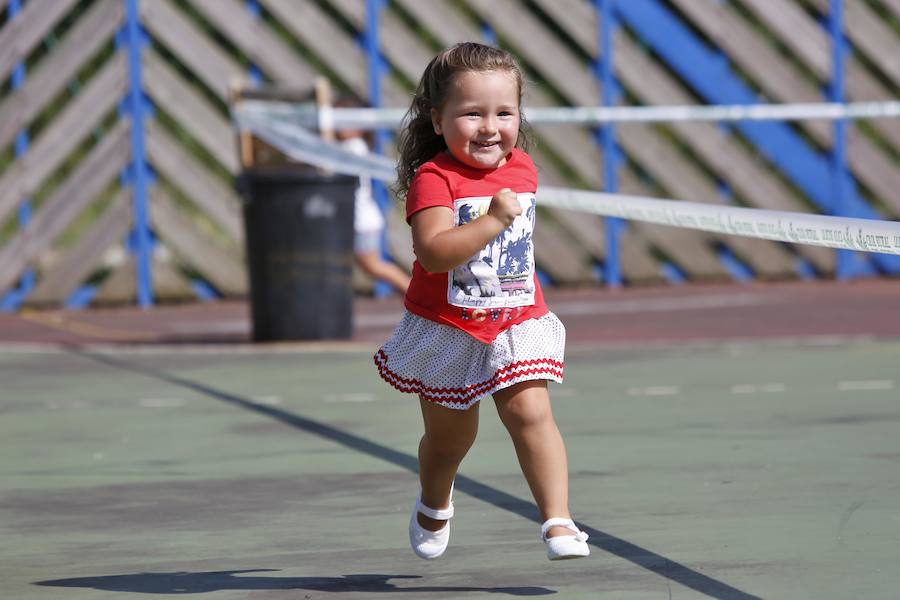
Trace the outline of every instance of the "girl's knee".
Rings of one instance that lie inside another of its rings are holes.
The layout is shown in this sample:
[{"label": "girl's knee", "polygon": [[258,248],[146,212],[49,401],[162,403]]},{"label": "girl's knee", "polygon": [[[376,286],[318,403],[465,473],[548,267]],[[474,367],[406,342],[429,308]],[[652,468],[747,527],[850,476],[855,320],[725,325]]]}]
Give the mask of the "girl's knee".
[{"label": "girl's knee", "polygon": [[498,397],[496,403],[501,419],[507,428],[514,428],[519,429],[544,425],[554,422],[549,400],[544,387],[543,393],[526,393],[514,394],[508,397]]},{"label": "girl's knee", "polygon": [[514,403],[507,407],[503,420],[507,427],[514,427],[518,429],[522,429],[542,426],[553,422],[552,414],[548,407],[530,405],[526,403]]}]

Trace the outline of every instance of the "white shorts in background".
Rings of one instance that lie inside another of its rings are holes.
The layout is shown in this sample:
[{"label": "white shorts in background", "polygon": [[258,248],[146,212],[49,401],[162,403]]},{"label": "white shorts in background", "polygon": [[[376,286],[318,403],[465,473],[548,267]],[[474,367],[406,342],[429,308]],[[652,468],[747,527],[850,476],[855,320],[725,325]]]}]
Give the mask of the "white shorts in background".
[{"label": "white shorts in background", "polygon": [[382,230],[375,230],[373,231],[356,231],[354,235],[354,252],[359,254],[366,253],[377,252],[381,250],[381,246]]}]

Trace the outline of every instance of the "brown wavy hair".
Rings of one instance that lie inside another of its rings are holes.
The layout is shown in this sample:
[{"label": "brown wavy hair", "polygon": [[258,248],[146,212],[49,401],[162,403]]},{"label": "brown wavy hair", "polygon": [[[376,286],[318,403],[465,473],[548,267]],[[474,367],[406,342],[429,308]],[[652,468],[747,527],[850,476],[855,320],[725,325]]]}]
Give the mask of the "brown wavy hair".
[{"label": "brown wavy hair", "polygon": [[[515,59],[509,52],[495,47],[473,42],[463,42],[455,45],[441,52],[431,60],[425,69],[416,89],[415,94],[405,118],[406,125],[400,133],[398,141],[399,160],[397,169],[398,177],[394,189],[401,199],[405,198],[414,175],[419,167],[447,148],[444,138],[434,132],[431,115],[431,109],[441,110],[454,79],[459,73],[470,72],[503,71],[511,73],[517,82],[520,108],[524,90],[525,81],[521,70]],[[529,127],[520,109],[520,123],[516,147],[527,150],[530,140]]]}]

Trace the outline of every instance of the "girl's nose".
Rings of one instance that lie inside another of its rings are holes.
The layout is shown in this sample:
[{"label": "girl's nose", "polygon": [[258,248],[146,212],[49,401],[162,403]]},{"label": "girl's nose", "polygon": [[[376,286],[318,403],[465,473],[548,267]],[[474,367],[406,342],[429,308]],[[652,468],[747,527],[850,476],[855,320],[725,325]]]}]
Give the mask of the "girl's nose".
[{"label": "girl's nose", "polygon": [[497,125],[495,119],[492,117],[487,117],[483,119],[481,129],[486,132],[490,133],[494,133],[497,129]]}]

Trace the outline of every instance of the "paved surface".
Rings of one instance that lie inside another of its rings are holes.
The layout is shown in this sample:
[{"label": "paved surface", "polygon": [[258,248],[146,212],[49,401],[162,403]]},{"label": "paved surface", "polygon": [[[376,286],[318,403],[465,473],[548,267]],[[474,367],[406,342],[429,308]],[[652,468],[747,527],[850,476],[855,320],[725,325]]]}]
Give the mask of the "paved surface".
[{"label": "paved surface", "polygon": [[[839,336],[900,336],[900,280],[872,280],[843,283],[822,282],[736,285],[697,285],[674,287],[630,288],[618,291],[600,289],[578,290],[547,290],[547,302],[566,324],[570,343],[592,343],[653,342]],[[0,343],[124,344],[249,344],[251,335],[248,305],[243,302],[214,302],[176,306],[162,306],[147,310],[133,308],[80,311],[28,311],[18,314],[0,313]],[[398,297],[381,300],[358,298],[355,305],[353,341],[368,346],[384,341],[400,318],[401,302]]]},{"label": "paved surface", "polygon": [[549,299],[569,329],[565,384],[552,387],[555,411],[570,453],[572,511],[591,536],[593,555],[586,560],[550,564],[538,539],[537,515],[506,434],[486,402],[480,432],[458,480],[451,547],[441,561],[420,562],[406,546],[406,521],[415,490],[415,450],[421,426],[415,402],[376,379],[370,351],[390,331],[399,309],[397,301],[359,302],[353,341],[250,345],[245,304],[0,316],[0,598],[14,600],[136,598],[159,594],[218,599],[563,597],[567,598],[896,598],[900,583],[900,434],[900,283],[868,283],[691,287],[601,292],[552,293]]}]

